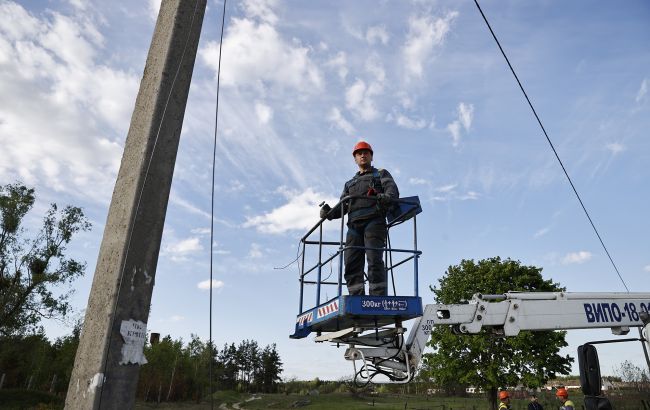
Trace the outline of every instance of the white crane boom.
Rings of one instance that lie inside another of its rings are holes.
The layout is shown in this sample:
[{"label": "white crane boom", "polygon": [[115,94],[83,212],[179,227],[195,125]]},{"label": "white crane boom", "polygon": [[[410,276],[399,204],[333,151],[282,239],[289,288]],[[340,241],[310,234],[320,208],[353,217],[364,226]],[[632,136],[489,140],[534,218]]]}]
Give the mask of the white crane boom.
[{"label": "white crane boom", "polygon": [[370,381],[371,375],[368,368],[388,376],[395,382],[408,382],[419,364],[425,347],[434,326],[450,326],[460,334],[475,334],[487,328],[502,336],[516,336],[521,331],[532,331],[610,328],[615,335],[626,335],[632,327],[643,327],[643,340],[650,351],[648,339],[650,332],[650,293],[618,293],[612,292],[594,293],[550,292],[510,292],[500,295],[489,295],[475,294],[471,300],[463,304],[434,304],[426,305],[422,316],[415,320],[407,341],[402,338],[406,330],[400,326],[380,330],[355,327],[329,335],[323,334],[316,340],[349,344],[344,357],[349,361],[363,360],[360,372],[354,371],[363,380]]}]

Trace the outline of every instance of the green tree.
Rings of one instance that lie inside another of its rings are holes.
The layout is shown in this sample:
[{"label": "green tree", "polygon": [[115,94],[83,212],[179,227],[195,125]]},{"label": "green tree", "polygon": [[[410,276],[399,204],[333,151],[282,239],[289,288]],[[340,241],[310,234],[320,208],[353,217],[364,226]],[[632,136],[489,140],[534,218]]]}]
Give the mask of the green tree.
[{"label": "green tree", "polygon": [[[491,409],[497,409],[497,392],[499,387],[515,386],[519,384],[532,388],[540,386],[558,374],[569,374],[572,357],[559,355],[560,348],[566,346],[565,337],[566,332],[554,331],[527,332],[523,331],[516,337],[499,338],[486,329],[476,335],[456,335],[447,327],[437,326],[432,330],[429,346],[433,347],[434,353],[424,354],[423,372],[440,386],[456,386],[460,384],[480,387],[487,391]],[[541,269],[533,266],[524,266],[518,261],[494,257],[476,262],[464,259],[458,266],[450,266],[445,274],[439,281],[439,287],[431,287],[437,303],[452,304],[471,299],[474,293],[501,294],[510,291],[558,291],[565,290],[551,280],[543,280]]]},{"label": "green tree", "polygon": [[18,184],[0,185],[0,336],[20,335],[36,328],[42,318],[63,318],[70,312],[69,297],[72,292],[69,286],[72,281],[84,273],[86,264],[66,257],[66,246],[78,231],[88,231],[91,227],[81,208],[68,206],[60,211],[56,204],[52,204],[45,216],[41,230],[32,238],[28,238],[21,225],[25,216],[33,206],[35,199],[34,190]]},{"label": "green tree", "polygon": [[[280,374],[282,373],[282,362],[276,348],[276,344],[266,346],[262,351],[260,359],[261,364],[255,375],[255,383],[258,388],[258,391],[262,391],[265,393],[276,393],[278,384],[281,380]],[[314,381],[314,388],[319,387],[320,381],[317,377]]]}]

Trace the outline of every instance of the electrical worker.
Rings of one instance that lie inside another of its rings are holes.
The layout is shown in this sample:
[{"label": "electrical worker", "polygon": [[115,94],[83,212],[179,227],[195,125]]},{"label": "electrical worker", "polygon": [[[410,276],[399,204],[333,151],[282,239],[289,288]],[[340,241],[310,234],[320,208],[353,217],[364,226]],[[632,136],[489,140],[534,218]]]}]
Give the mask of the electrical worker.
[{"label": "electrical worker", "polygon": [[386,213],[399,197],[398,188],[390,173],[384,169],[378,169],[372,166],[373,154],[372,146],[364,141],[360,141],[354,147],[352,152],[358,171],[351,180],[345,183],[341,198],[348,196],[368,196],[374,199],[354,198],[332,209],[328,204],[324,204],[320,211],[320,217],[329,219],[338,218],[343,214],[348,214],[346,245],[347,249],[344,251],[345,277],[349,295],[364,295],[364,252],[368,261],[369,295],[386,296],[387,286],[386,270],[382,258],[383,251],[377,248],[385,248],[387,234]]},{"label": "electrical worker", "polygon": [[510,398],[510,396],[508,392],[504,390],[505,391],[500,391],[498,395],[500,401],[499,405],[498,410],[507,410],[511,409]]},{"label": "electrical worker", "polygon": [[575,410],[575,406],[573,402],[572,401],[568,399],[568,392],[565,387],[559,387],[557,390],[556,395],[562,404],[559,409],[562,410]]},{"label": "electrical worker", "polygon": [[528,403],[527,410],[543,410],[543,406],[539,403],[537,398],[535,394],[534,393],[530,393],[529,398],[530,402]]}]

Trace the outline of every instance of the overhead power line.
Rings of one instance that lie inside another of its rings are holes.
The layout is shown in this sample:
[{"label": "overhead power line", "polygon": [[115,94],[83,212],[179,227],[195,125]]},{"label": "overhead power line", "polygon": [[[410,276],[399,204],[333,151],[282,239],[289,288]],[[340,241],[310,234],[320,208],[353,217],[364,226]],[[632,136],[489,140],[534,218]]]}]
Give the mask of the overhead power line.
[{"label": "overhead power line", "polygon": [[216,102],[215,109],[214,138],[213,146],[212,167],[211,205],[210,244],[210,261],[209,274],[210,278],[209,285],[209,344],[210,348],[209,373],[209,385],[211,409],[214,409],[213,378],[213,358],[214,354],[212,326],[213,308],[213,266],[214,244],[214,227],[215,183],[216,155],[217,140],[218,120],[220,82],[220,73],[225,20],[226,6],[227,0],[223,0],[223,6],[219,48],[219,52],[217,74]]},{"label": "overhead power line", "polygon": [[563,163],[559,156],[534,107],[514,69],[498,39],[489,22],[480,6],[477,0],[473,0],[487,26],[498,47],[506,61],[508,66],[534,115],[545,137],[561,167],[570,185],[597,237],[625,289],[629,292],[629,289],[607,248],[580,196]]}]

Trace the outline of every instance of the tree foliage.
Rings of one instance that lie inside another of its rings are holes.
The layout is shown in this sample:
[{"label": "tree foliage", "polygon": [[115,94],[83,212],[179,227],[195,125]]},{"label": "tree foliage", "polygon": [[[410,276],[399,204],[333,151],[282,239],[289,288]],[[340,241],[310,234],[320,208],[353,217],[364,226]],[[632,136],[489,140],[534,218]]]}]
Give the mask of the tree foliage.
[{"label": "tree foliage", "polygon": [[[145,355],[148,361],[141,369],[138,391],[138,397],[146,401],[155,401],[202,400],[210,393],[209,370],[211,355],[210,345],[201,341],[195,334],[190,341],[185,347],[181,339],[174,340],[169,336],[164,337],[159,343],[145,346]],[[237,346],[233,343],[224,345],[222,349],[212,348],[213,390],[236,390],[240,392],[263,393],[276,393],[281,382],[282,362],[275,344],[269,345],[262,349],[255,340],[243,340]]]},{"label": "tree foliage", "polygon": [[[469,385],[482,388],[489,393],[491,407],[496,409],[496,394],[499,387],[512,387],[520,384],[532,388],[540,387],[549,379],[559,374],[569,374],[572,357],[559,355],[559,349],[567,345],[564,332],[553,331],[527,332],[523,331],[516,337],[499,338],[486,329],[476,335],[456,335],[447,327],[437,326],[432,330],[429,345],[434,348],[434,353],[425,354],[422,371],[425,378],[431,378],[440,386],[450,389]],[[439,281],[439,286],[432,288],[437,303],[452,304],[471,299],[474,293],[500,294],[510,291],[561,291],[559,284],[543,279],[540,268],[522,265],[519,261],[495,257],[476,262],[464,259],[458,266],[450,266],[445,274]]]},{"label": "tree foliage", "polygon": [[637,366],[631,362],[626,360],[618,366],[615,370],[616,374],[620,377],[621,381],[627,383],[631,384],[636,390],[642,391],[646,387],[650,385],[650,375],[647,370],[640,368],[642,367]]},{"label": "tree foliage", "polygon": [[18,335],[34,329],[42,318],[63,318],[70,312],[68,300],[71,289],[59,289],[55,292],[55,287],[68,285],[85,271],[85,263],[80,262],[66,256],[66,247],[76,233],[89,230],[91,226],[81,208],[68,206],[60,210],[56,204],[51,205],[44,218],[42,227],[36,235],[29,238],[22,227],[24,218],[34,204],[35,199],[34,190],[18,184],[0,185],[0,336]]}]

